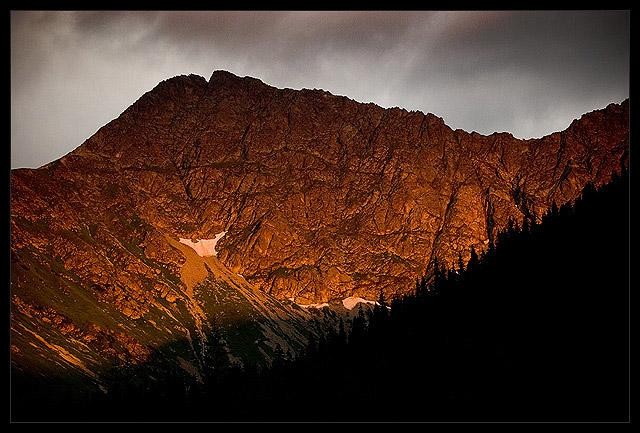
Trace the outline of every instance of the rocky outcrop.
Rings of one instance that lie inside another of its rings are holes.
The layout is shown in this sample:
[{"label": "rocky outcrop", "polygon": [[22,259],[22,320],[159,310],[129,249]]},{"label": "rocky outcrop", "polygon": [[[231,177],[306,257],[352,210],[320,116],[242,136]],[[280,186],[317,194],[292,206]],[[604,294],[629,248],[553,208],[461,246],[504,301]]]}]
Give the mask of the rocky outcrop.
[{"label": "rocky outcrop", "polygon": [[[303,343],[308,312],[294,304],[335,302],[351,296],[375,300],[382,289],[388,297],[413,290],[415,279],[437,259],[451,265],[473,245],[482,251],[511,216],[520,222],[525,218],[538,218],[555,201],[558,205],[574,199],[588,181],[600,185],[629,163],[628,100],[584,115],[565,130],[539,139],[520,140],[507,133],[484,135],[451,129],[436,115],[360,103],[319,90],[275,89],[254,78],[242,78],[217,70],[209,80],[196,76],[180,76],[162,82],[70,154],[37,170],[19,169],[11,173],[12,298],[58,311],[75,324],[93,324],[101,329],[120,330],[143,346],[156,348],[180,338],[198,342],[216,325],[264,322],[259,332],[273,347],[274,341]],[[217,258],[196,258],[179,239],[211,239],[223,232],[215,247]],[[23,324],[39,335],[49,325],[40,317],[26,315],[14,302],[13,329],[19,333]],[[100,358],[100,351],[77,344],[77,359]],[[194,342],[194,366],[202,349]],[[59,329],[50,338],[63,340],[64,333]]]}]

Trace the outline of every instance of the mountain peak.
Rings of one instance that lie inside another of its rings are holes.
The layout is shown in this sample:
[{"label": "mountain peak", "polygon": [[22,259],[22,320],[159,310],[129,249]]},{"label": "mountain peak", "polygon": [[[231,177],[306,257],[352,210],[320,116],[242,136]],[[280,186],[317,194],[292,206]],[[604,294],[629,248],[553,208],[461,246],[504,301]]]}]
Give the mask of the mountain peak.
[{"label": "mountain peak", "polygon": [[194,74],[182,74],[184,75],[179,75],[163,80],[155,87],[158,88],[175,85],[201,85],[202,83],[206,83],[206,79],[200,75]]},{"label": "mountain peak", "polygon": [[236,83],[250,83],[263,86],[271,87],[273,86],[269,86],[262,81],[260,79],[248,76],[241,77],[230,72],[225,70],[215,70],[212,74],[209,80],[209,84],[222,85],[228,85]]},{"label": "mountain peak", "polygon": [[209,82],[215,81],[232,80],[239,80],[242,78],[228,71],[224,70],[214,70],[211,76],[210,77]]}]

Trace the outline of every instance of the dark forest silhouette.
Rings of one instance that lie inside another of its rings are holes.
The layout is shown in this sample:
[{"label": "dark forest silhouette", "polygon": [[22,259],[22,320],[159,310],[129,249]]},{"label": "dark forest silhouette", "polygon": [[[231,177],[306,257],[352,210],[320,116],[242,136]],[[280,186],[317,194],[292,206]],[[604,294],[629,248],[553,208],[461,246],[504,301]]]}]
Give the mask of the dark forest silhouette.
[{"label": "dark forest silhouette", "polygon": [[13,404],[17,419],[164,420],[245,420],[314,421],[347,420],[447,421],[456,420],[519,421],[624,421],[628,419],[629,367],[628,359],[629,289],[629,178],[626,172],[598,190],[589,184],[575,203],[553,208],[538,221],[526,218],[521,228],[513,221],[481,255],[472,250],[468,264],[460,260],[455,269],[447,269],[436,262],[430,273],[417,281],[415,294],[388,301],[382,295],[371,315],[361,312],[351,324],[341,324],[338,330],[321,341],[311,343],[307,353],[294,360],[280,349],[271,369],[261,372],[251,368],[240,370],[225,366],[223,354],[210,350],[211,365],[215,366],[201,384],[174,368],[152,383],[146,379],[149,366],[112,371],[110,380],[113,391],[107,395],[97,392],[82,398],[49,399],[46,405],[35,403],[34,382],[19,376],[14,382],[17,392]]}]

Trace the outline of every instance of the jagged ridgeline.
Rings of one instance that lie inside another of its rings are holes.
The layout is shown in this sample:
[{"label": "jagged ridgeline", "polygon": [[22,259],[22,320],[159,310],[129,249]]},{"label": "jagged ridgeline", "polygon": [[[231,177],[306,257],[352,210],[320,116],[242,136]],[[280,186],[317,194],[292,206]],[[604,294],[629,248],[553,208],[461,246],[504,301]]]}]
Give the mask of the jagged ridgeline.
[{"label": "jagged ridgeline", "polygon": [[415,279],[439,263],[449,266],[468,258],[470,245],[481,253],[509,222],[537,221],[553,202],[561,205],[575,199],[589,181],[599,187],[628,164],[628,100],[584,115],[563,131],[539,139],[521,140],[503,132],[486,136],[449,128],[435,115],[363,104],[319,90],[276,89],[252,78],[242,78],[217,70],[208,81],[195,75],[177,77],[162,82],[71,153],[38,169],[18,169],[11,172],[11,360],[13,370],[44,380],[73,377],[106,389],[108,375],[115,368],[136,368],[159,358],[198,381],[208,374],[211,359],[240,368],[267,368],[281,351],[298,357],[310,341],[338,328],[341,316],[347,323],[361,305],[370,308],[381,290],[388,299],[414,291]]}]

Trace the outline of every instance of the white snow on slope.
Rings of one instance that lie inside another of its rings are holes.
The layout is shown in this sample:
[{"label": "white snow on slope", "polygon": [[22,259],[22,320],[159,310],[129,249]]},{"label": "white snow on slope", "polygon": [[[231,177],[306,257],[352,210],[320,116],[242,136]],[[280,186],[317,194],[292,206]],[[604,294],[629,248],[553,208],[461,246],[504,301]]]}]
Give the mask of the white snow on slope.
[{"label": "white snow on slope", "polygon": [[193,240],[180,238],[179,241],[195,250],[198,255],[202,257],[217,256],[217,252],[215,249],[217,242],[227,233],[224,230],[223,232],[216,234],[213,239],[197,239],[194,243]]},{"label": "white snow on slope", "polygon": [[[343,305],[346,309],[351,310],[355,307],[360,303],[375,305],[378,303],[375,301],[368,300],[358,297],[349,297],[342,300]],[[318,309],[326,307],[330,307],[330,304],[326,303],[306,304],[296,304],[305,309],[312,308],[316,308]],[[288,298],[293,302],[295,298]]]},{"label": "white snow on slope", "polygon": [[298,305],[303,308],[316,308],[321,309],[319,308],[329,307],[329,304],[325,302],[326,303],[307,304],[308,305],[298,304]]},{"label": "white snow on slope", "polygon": [[342,304],[343,302],[343,305],[346,309],[351,310],[359,303],[365,303],[374,305],[377,303],[374,301],[368,300],[358,297],[350,297],[343,299]]}]

